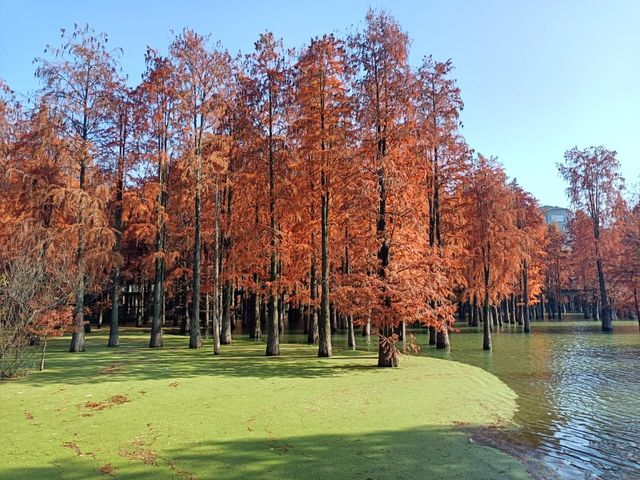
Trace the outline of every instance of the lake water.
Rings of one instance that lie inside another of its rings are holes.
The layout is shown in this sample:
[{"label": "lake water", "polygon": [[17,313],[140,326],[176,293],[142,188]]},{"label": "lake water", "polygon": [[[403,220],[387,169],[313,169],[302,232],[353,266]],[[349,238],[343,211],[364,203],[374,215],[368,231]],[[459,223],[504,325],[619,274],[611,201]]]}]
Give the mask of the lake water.
[{"label": "lake water", "polygon": [[482,342],[481,333],[475,329],[465,329],[452,336],[452,347],[449,354],[424,345],[423,354],[453,360],[478,366],[494,374],[510,386],[518,395],[518,409],[515,419],[517,426],[515,440],[526,443],[547,466],[565,478],[640,479],[640,335],[637,322],[625,321],[614,322],[614,333],[602,335],[599,323],[592,321],[570,321],[566,322],[532,322],[532,334],[524,335],[513,327],[507,327],[493,335],[493,351],[489,353],[481,350]]},{"label": "lake water", "polygon": [[[524,336],[519,327],[509,326],[493,334],[493,352],[482,351],[482,335],[479,329],[463,327],[460,332],[451,336],[452,349],[447,352],[426,345],[426,333],[414,331],[425,355],[457,361],[480,367],[497,376],[512,388],[519,396],[514,429],[506,434],[507,441],[511,440],[533,454],[537,461],[566,479],[640,479],[640,335],[637,322],[616,321],[613,334],[601,334],[599,323],[592,321],[564,321],[560,322],[532,322],[532,333]],[[377,349],[374,336],[372,345],[357,335],[360,349]],[[334,336],[334,345],[340,346],[347,341],[343,335]],[[301,335],[291,335],[289,341],[302,341]]]}]

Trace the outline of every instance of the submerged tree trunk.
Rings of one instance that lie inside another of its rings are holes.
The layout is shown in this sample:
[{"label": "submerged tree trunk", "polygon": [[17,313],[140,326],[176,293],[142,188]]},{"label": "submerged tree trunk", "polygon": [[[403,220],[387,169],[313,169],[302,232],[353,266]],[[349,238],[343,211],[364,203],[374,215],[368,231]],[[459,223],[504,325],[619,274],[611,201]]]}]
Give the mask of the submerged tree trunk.
[{"label": "submerged tree trunk", "polygon": [[437,338],[437,332],[435,327],[433,326],[429,326],[428,329],[428,344],[431,345],[436,345]]},{"label": "submerged tree trunk", "polygon": [[528,265],[526,261],[523,264],[522,276],[523,278],[523,298],[524,320],[524,333],[531,333],[530,322],[529,299],[528,276]]},{"label": "submerged tree trunk", "polygon": [[599,256],[599,252],[597,260],[596,259],[600,296],[602,329],[603,332],[607,333],[612,331],[612,315],[606,291],[606,287],[604,273],[602,264],[602,260]]},{"label": "submerged tree trunk", "polygon": [[398,359],[396,349],[391,340],[392,329],[387,327],[383,332],[379,332],[378,367],[398,367]]},{"label": "submerged tree trunk", "polygon": [[488,267],[484,267],[484,300],[483,337],[483,350],[491,351],[492,347],[490,321],[489,285],[490,271]]},{"label": "submerged tree trunk", "polygon": [[436,338],[436,349],[445,349],[450,347],[449,339],[448,328],[448,323],[445,322],[443,326],[437,331]]},{"label": "submerged tree trunk", "polygon": [[636,286],[634,284],[633,290],[634,302],[636,318],[638,322],[639,330],[640,328],[640,304],[638,296],[638,291]]}]

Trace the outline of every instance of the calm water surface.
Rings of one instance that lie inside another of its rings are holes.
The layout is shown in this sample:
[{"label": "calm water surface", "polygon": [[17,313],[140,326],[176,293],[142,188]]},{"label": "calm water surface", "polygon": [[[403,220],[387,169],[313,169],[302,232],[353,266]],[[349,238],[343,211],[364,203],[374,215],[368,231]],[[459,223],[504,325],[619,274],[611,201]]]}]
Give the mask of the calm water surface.
[{"label": "calm water surface", "polygon": [[478,366],[494,374],[510,386],[518,395],[518,410],[514,420],[518,426],[516,435],[518,440],[532,447],[545,464],[566,478],[640,479],[640,336],[637,323],[624,321],[614,322],[614,334],[602,334],[598,323],[592,321],[568,322],[534,322],[532,335],[524,335],[510,326],[494,335],[492,353],[482,352],[481,334],[475,330],[464,331],[452,337],[452,350],[448,353],[434,350],[427,346],[423,348],[424,354],[453,360]]}]

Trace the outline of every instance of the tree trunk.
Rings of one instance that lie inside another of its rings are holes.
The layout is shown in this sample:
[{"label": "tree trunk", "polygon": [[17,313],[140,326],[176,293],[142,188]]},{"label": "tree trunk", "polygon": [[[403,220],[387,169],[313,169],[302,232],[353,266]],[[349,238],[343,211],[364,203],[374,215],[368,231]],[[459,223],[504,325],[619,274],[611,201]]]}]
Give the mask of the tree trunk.
[{"label": "tree trunk", "polygon": [[489,268],[485,267],[484,272],[484,311],[483,334],[483,350],[489,351],[492,349],[491,332],[489,322],[490,324],[490,315],[489,292],[489,285],[490,273]]},{"label": "tree trunk", "polygon": [[39,369],[41,371],[43,371],[45,367],[45,359],[47,344],[47,339],[48,341],[47,335],[43,335],[43,344]]},{"label": "tree trunk", "polygon": [[202,338],[200,328],[200,298],[201,276],[201,178],[202,174],[201,169],[202,158],[200,152],[196,151],[196,160],[197,164],[195,173],[196,181],[194,196],[194,220],[195,224],[193,254],[193,276],[192,299],[192,313],[190,321],[190,329],[189,348],[194,349],[202,348]]},{"label": "tree trunk", "polygon": [[602,331],[606,333],[612,332],[612,317],[611,310],[606,291],[606,287],[604,273],[602,264],[602,260],[599,256],[599,251],[598,253],[598,257],[596,261],[597,266],[598,280],[600,292],[601,313]]},{"label": "tree trunk", "polygon": [[437,331],[435,327],[433,326],[429,326],[428,329],[428,345],[436,345],[437,339]]},{"label": "tree trunk", "polygon": [[634,285],[633,289],[634,301],[635,310],[636,318],[638,322],[639,330],[640,328],[640,303],[638,298],[638,294],[637,287]]},{"label": "tree trunk", "polygon": [[222,291],[222,327],[220,343],[226,345],[232,343],[231,328],[231,303],[233,292],[233,287],[231,283],[227,281],[223,286]]},{"label": "tree trunk", "polygon": [[268,307],[269,311],[267,322],[267,331],[268,337],[267,336],[266,356],[280,356],[279,339],[279,321],[278,300],[278,296],[272,292],[269,297],[269,303]]},{"label": "tree trunk", "polygon": [[449,348],[448,324],[445,322],[441,329],[437,330],[436,341],[436,349],[444,349]]},{"label": "tree trunk", "polygon": [[378,367],[398,367],[398,360],[394,345],[393,345],[389,339],[390,335],[392,332],[390,328],[385,328],[384,334],[380,333],[379,334]]},{"label": "tree trunk", "polygon": [[528,266],[526,260],[523,264],[523,269],[522,274],[523,280],[523,284],[524,322],[524,333],[531,333],[530,323],[529,300],[528,275]]},{"label": "tree trunk", "polygon": [[[84,305],[85,283],[85,243],[84,212],[84,195],[81,195],[78,210],[78,245],[76,251],[76,276],[74,317],[72,337],[69,349],[70,352],[81,352],[85,351]],[[80,163],[79,186],[80,190],[84,193],[85,187],[85,175],[87,158],[83,156]],[[87,131],[86,127],[83,136],[83,140],[87,141]],[[85,125],[87,120],[85,117]]]},{"label": "tree trunk", "polygon": [[369,338],[371,334],[371,320],[369,316],[365,324],[363,324],[362,331],[362,336],[365,337]]},{"label": "tree trunk", "polygon": [[348,347],[349,347],[354,350],[356,349],[356,345],[355,332],[353,318],[350,314],[347,318],[348,341]]},{"label": "tree trunk", "polygon": [[329,357],[332,355],[331,332],[331,314],[329,300],[329,227],[329,180],[324,170],[321,175],[321,184],[323,191],[321,199],[321,289],[320,314],[318,328],[318,357]]},{"label": "tree trunk", "polygon": [[220,324],[220,266],[221,261],[220,236],[220,212],[221,208],[220,201],[220,194],[218,182],[218,177],[215,178],[214,207],[214,216],[213,275],[213,283],[212,316],[212,331],[213,351],[214,355],[219,355],[221,351]]},{"label": "tree trunk", "polygon": [[139,289],[137,297],[136,308],[136,327],[141,327],[144,321],[145,299],[145,282],[143,278],[140,283]]},{"label": "tree trunk", "polygon": [[[319,316],[318,308],[315,304],[317,297],[317,268],[315,254],[312,254],[312,260],[310,274],[310,296],[311,302],[309,318],[309,323],[307,335],[307,344],[317,344],[319,339],[319,323],[318,314]],[[313,239],[311,244],[314,244]]]},{"label": "tree trunk", "polygon": [[253,328],[251,336],[252,339],[259,340],[262,334],[261,329],[260,306],[260,297],[258,292],[253,292],[251,295],[253,314]]}]

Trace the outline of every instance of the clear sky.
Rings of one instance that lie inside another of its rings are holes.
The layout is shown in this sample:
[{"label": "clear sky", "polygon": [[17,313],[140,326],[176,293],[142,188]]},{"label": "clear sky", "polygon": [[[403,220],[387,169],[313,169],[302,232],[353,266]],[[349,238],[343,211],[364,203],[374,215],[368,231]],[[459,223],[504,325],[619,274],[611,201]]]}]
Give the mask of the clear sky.
[{"label": "clear sky", "polygon": [[147,44],[165,52],[174,32],[188,26],[221,41],[233,53],[250,51],[259,33],[269,29],[283,38],[288,46],[299,47],[313,36],[331,31],[344,32],[354,25],[360,25],[369,6],[386,9],[395,16],[412,39],[411,62],[417,65],[424,55],[432,54],[436,59],[453,59],[464,102],[463,132],[471,147],[486,155],[496,155],[506,167],[507,173],[539,198],[542,204],[566,205],[563,181],[558,177],[555,163],[562,160],[563,152],[574,146],[604,145],[618,151],[623,173],[630,184],[639,180],[640,171],[638,148],[640,133],[640,0],[501,0],[365,1],[361,0],[275,1],[208,0],[157,1],[68,1],[0,0],[0,76],[16,91],[23,94],[37,87],[32,59],[42,54],[46,43],[58,44],[60,27],[72,28],[73,23],[89,23],[95,30],[109,33],[111,45],[124,48],[122,64],[132,83],[139,79],[144,66],[143,55]]}]

